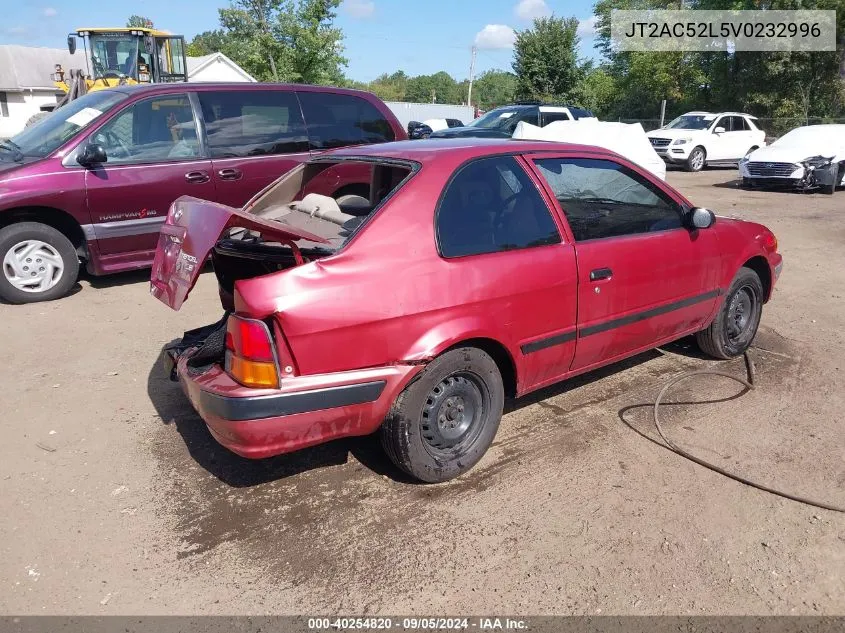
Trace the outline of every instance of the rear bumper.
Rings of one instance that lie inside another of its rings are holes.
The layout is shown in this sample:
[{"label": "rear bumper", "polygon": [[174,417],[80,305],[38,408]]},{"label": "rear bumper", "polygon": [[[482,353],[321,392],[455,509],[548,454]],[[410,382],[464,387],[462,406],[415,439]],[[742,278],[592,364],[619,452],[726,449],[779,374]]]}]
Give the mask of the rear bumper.
[{"label": "rear bumper", "polygon": [[233,452],[244,457],[258,459],[291,452],[338,438],[371,434],[378,429],[397,395],[423,367],[419,365],[395,365],[336,373],[285,378],[280,390],[250,389],[237,383],[216,364],[198,371],[186,364],[193,350],[189,350],[176,360],[176,373],[183,390],[218,442]]}]

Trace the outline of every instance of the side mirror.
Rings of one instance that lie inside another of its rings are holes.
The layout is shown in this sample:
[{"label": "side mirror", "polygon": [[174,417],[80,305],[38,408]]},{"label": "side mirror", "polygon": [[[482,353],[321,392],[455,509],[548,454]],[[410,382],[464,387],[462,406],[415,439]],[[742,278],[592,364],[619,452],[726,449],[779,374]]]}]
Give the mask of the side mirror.
[{"label": "side mirror", "polygon": [[688,227],[692,229],[705,229],[710,227],[715,223],[716,219],[715,214],[709,209],[699,207],[695,207],[687,212],[686,216]]},{"label": "side mirror", "polygon": [[87,167],[93,166],[107,162],[107,155],[105,150],[101,145],[94,143],[87,143],[81,150],[77,156],[77,162],[81,165]]},{"label": "side mirror", "polygon": [[714,134],[721,134],[726,132],[726,130],[723,126],[719,126],[714,129]]},{"label": "side mirror", "polygon": [[77,46],[76,34],[69,34],[67,38],[67,46],[69,54],[73,55],[76,52]]}]

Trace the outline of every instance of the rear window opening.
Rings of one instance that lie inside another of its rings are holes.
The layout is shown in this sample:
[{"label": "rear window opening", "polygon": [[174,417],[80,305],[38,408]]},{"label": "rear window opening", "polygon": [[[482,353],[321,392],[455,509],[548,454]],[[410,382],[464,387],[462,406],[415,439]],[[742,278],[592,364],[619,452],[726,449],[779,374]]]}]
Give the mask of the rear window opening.
[{"label": "rear window opening", "polygon": [[335,254],[361,229],[380,207],[382,203],[408,179],[414,170],[412,165],[406,163],[353,160],[317,161],[300,165],[258,194],[243,209],[263,219],[300,229],[325,239],[327,243],[299,239],[294,243],[281,241],[258,231],[236,227],[229,230],[219,239],[212,252],[212,262],[220,288],[221,299],[225,308],[232,309],[234,284],[237,280],[256,277],[290,268],[302,263]]}]

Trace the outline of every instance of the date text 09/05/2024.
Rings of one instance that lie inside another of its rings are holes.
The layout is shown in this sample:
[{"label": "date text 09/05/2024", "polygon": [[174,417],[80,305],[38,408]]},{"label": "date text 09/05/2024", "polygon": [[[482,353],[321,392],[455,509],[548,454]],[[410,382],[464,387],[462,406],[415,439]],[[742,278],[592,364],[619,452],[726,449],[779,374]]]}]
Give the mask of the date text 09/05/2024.
[{"label": "date text 09/05/2024", "polygon": [[489,617],[466,618],[458,617],[449,618],[443,617],[406,617],[401,619],[385,617],[324,617],[322,618],[309,618],[307,625],[310,630],[388,630],[392,629],[411,630],[465,630],[469,629],[486,630],[524,630],[528,628],[528,621],[521,619],[511,618]]}]

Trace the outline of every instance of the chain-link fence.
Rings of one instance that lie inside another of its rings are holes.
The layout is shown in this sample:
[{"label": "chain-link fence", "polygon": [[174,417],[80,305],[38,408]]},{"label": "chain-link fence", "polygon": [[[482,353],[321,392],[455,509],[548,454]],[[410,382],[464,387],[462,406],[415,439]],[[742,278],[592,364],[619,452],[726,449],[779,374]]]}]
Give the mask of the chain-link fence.
[{"label": "chain-link fence", "polygon": [[[827,118],[821,117],[799,118],[761,118],[757,119],[758,126],[766,132],[767,142],[774,139],[797,127],[807,125],[830,124],[845,124],[845,118]],[[646,132],[660,128],[660,119],[619,119],[620,122],[629,123],[641,123]],[[667,123],[673,119],[667,117],[664,123]]]}]

